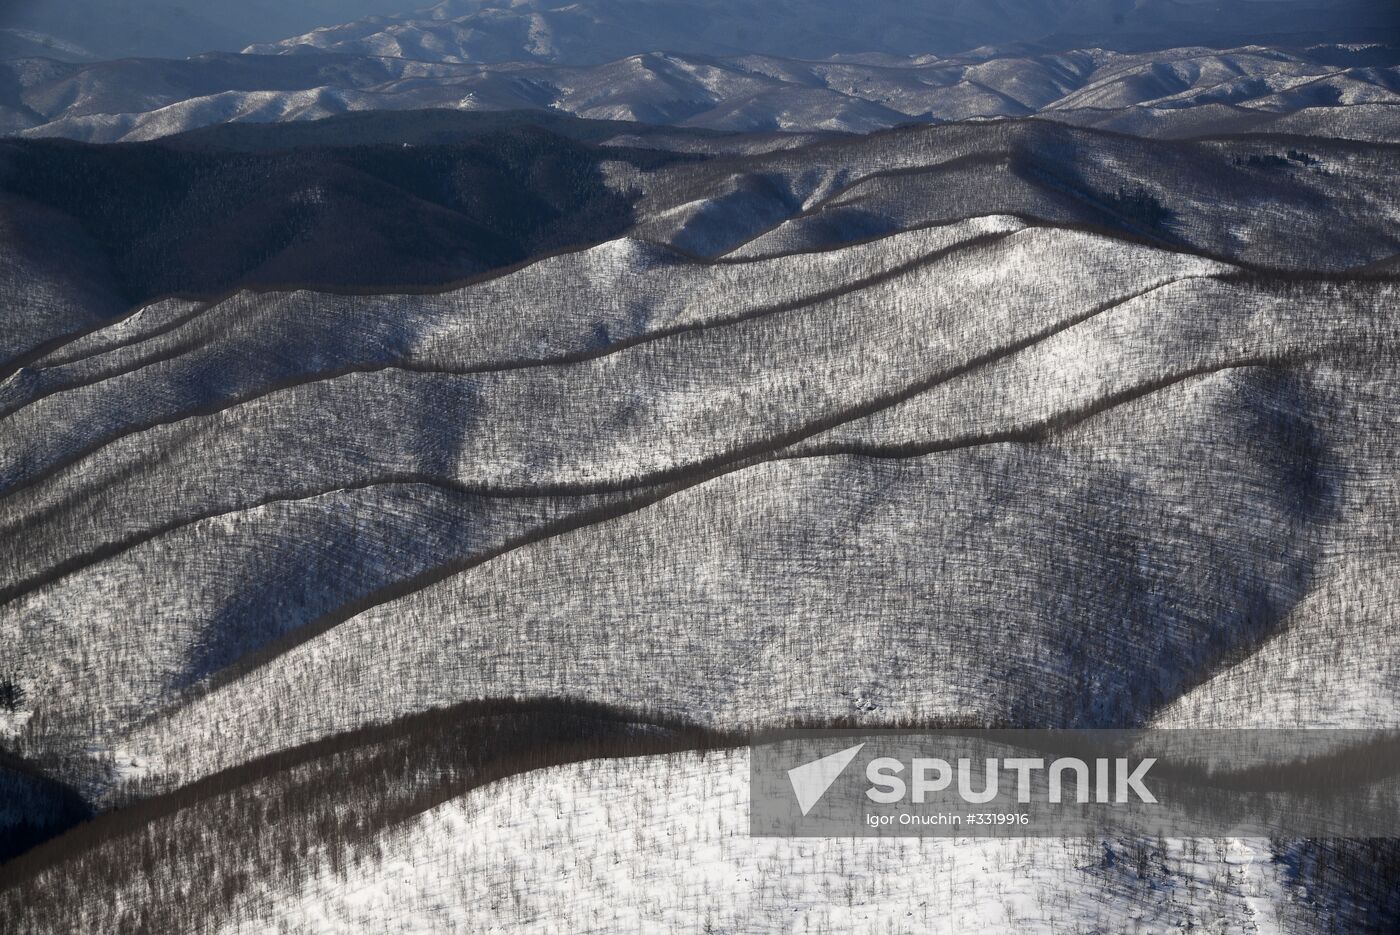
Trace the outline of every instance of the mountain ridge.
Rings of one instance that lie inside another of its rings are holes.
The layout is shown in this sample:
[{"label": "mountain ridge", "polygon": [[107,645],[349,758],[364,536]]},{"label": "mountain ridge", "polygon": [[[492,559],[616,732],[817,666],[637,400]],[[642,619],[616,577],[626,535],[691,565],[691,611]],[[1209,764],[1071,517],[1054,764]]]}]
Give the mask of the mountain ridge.
[{"label": "mountain ridge", "polygon": [[0,99],[0,125],[14,135],[67,137],[97,142],[136,141],[229,122],[306,120],[362,111],[443,108],[477,111],[536,109],[546,113],[733,131],[868,131],[910,121],[934,122],[1037,114],[1150,136],[1200,135],[1211,122],[1215,133],[1290,120],[1291,115],[1364,104],[1373,108],[1368,120],[1332,120],[1332,134],[1400,140],[1395,120],[1383,115],[1400,100],[1400,47],[1316,47],[1288,52],[1255,45],[1220,51],[1189,47],[1134,55],[1093,49],[1038,55],[997,55],[952,59],[917,57],[875,65],[836,61],[795,61],[755,55],[727,58],[648,52],[589,67],[537,63],[471,64],[429,63],[322,52],[287,56],[209,54],[183,62],[146,60],[66,66],[19,61],[0,64],[11,91]]}]

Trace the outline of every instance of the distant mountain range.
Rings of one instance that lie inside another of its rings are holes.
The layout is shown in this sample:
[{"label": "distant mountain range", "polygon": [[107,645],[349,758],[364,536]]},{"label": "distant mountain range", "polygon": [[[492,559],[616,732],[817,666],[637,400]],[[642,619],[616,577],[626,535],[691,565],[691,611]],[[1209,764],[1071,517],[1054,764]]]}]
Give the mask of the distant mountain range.
[{"label": "distant mountain range", "polygon": [[1358,138],[1400,140],[1400,46],[1319,46],[1293,51],[1251,46],[1223,51],[1196,47],[1132,54],[1093,49],[1033,55],[982,53],[949,58],[925,56],[895,60],[810,62],[756,55],[726,58],[660,53],[639,54],[592,67],[523,63],[480,65],[334,53],[271,55],[208,54],[184,61],[130,60],[81,65],[31,58],[0,63],[0,126],[14,134],[108,142],[152,139],[216,123],[309,120],[355,111],[442,108],[475,111],[534,109],[585,117],[739,131],[773,130],[865,132],[910,121],[929,122],[1029,115],[1142,135],[1187,136],[1226,132],[1315,132]]},{"label": "distant mountain range", "polygon": [[[228,20],[256,32],[295,22],[326,22],[326,3],[301,0],[274,14],[261,3],[231,18],[229,11],[179,14],[223,25],[185,29],[181,35],[204,53],[188,59],[140,58],[92,61],[81,30],[44,34],[37,6],[24,7],[0,33],[0,133],[110,142],[150,139],[213,124],[314,119],[355,111],[443,108],[473,111],[539,109],[585,117],[737,131],[868,131],[909,121],[932,122],[1040,114],[1060,121],[1156,137],[1237,131],[1315,132],[1377,140],[1398,139],[1394,105],[1400,102],[1400,8],[1381,0],[1243,0],[1226,4],[1173,0],[928,0],[871,0],[856,17],[845,0],[779,0],[759,6],[739,0],[603,0],[566,4],[553,0],[451,0],[417,11],[372,16],[233,51],[202,51],[227,47]],[[65,0],[43,14],[72,26],[100,24],[107,13],[83,18],[84,0]],[[334,8],[334,16],[383,11],[385,0],[361,0]],[[1317,110],[1340,105],[1364,109],[1346,117],[1332,112],[1321,128]]]},{"label": "distant mountain range", "polygon": [[1400,33],[1400,11],[1387,0],[1246,0],[1231,3],[1172,0],[875,0],[854,10],[846,0],[608,0],[449,0],[433,6],[423,0],[241,0],[237,4],[196,0],[9,0],[0,7],[0,58],[35,54],[77,61],[141,56],[180,57],[213,50],[236,51],[252,43],[273,51],[318,49],[422,59],[473,62],[537,61],[572,64],[599,64],[642,52],[663,51],[725,56],[754,52],[785,57],[822,58],[838,54],[953,54],[979,47],[1023,44],[1050,51],[1087,46],[1139,51],[1191,44],[1225,47],[1257,42],[1296,44],[1385,41]]},{"label": "distant mountain range", "polygon": [[874,53],[899,56],[960,53],[981,47],[1027,45],[1051,51],[1090,46],[1139,51],[1198,44],[1223,47],[1262,42],[1274,44],[1389,40],[1400,30],[1400,10],[1386,0],[1248,0],[1224,4],[1215,0],[885,0],[864,0],[857,9],[847,0],[594,0],[578,4],[553,0],[446,0],[426,9],[394,16],[372,17],[248,49],[257,52],[331,51],[453,62],[535,61],[574,64],[600,64],[642,52],[662,51],[719,56],[752,53],[803,59]]}]

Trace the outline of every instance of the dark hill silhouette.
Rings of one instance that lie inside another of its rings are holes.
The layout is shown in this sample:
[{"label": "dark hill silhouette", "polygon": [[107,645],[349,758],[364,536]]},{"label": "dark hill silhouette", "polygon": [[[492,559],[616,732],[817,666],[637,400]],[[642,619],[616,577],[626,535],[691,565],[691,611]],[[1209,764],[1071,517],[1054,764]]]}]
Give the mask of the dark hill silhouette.
[{"label": "dark hill silhouette", "polygon": [[241,152],[154,143],[102,147],[55,141],[17,141],[4,144],[3,193],[47,206],[73,218],[108,256],[124,300],[133,304],[170,294],[208,295],[243,286],[310,285],[355,289],[404,288],[452,281],[567,246],[614,236],[631,226],[634,196],[609,188],[599,164],[617,159],[645,169],[694,157],[653,150],[603,149],[535,127],[522,126],[483,134],[449,145],[390,144]]}]

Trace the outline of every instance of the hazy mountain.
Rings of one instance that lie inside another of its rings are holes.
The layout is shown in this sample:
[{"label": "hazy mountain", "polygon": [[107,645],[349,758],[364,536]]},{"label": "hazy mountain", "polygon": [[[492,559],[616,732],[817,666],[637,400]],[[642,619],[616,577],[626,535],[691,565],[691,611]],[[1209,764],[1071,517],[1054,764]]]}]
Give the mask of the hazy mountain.
[{"label": "hazy mountain", "polygon": [[985,46],[1035,45],[1055,51],[1090,45],[1136,51],[1200,44],[1224,48],[1247,43],[1298,44],[1394,40],[1400,33],[1400,12],[1385,0],[1234,0],[990,0],[870,1],[856,13],[845,0],[773,0],[757,6],[745,0],[597,0],[567,4],[554,0],[518,0],[507,5],[489,0],[447,0],[421,11],[325,27],[280,42],[250,46],[250,52],[325,50],[433,61],[479,62],[536,61],[573,64],[597,64],[634,54],[657,51],[709,55],[754,53],[802,59],[873,53],[898,55],[953,54]]},{"label": "hazy mountain", "polygon": [[223,123],[308,120],[356,111],[437,108],[483,111],[528,108],[587,117],[741,131],[866,131],[910,121],[932,122],[1034,114],[1141,135],[1188,136],[1227,132],[1299,131],[1371,139],[1400,139],[1400,52],[1395,47],[1325,47],[1291,53],[1254,46],[1222,52],[1193,48],[1127,55],[1093,49],[1053,54],[886,60],[878,64],[801,62],[753,55],[728,59],[650,53],[584,68],[529,64],[459,65],[325,54],[282,56],[208,55],[182,62],[138,60],[80,66],[30,60],[0,63],[0,120],[22,135],[66,137],[96,142],[143,140]]},{"label": "hazy mountain", "polygon": [[0,57],[37,54],[74,60],[152,56],[177,58],[213,50],[236,51],[252,44],[274,50],[336,49],[364,54],[478,62],[533,61],[592,65],[638,53],[664,51],[718,55],[757,53],[800,58],[862,53],[949,54],[987,45],[1033,44],[1052,50],[1094,45],[1128,51],[1192,44],[1231,46],[1248,42],[1299,43],[1384,41],[1396,38],[1400,15],[1387,0],[1233,0],[1224,3],[1193,0],[925,0],[916,4],[887,0],[865,5],[856,16],[842,0],[781,0],[756,6],[743,0],[510,0],[453,0],[435,5],[417,0],[247,0],[235,4],[206,0],[8,0],[0,9]]},{"label": "hazy mountain", "polygon": [[40,57],[64,61],[78,62],[95,60],[100,56],[74,43],[28,29],[0,28],[0,60]]},{"label": "hazy mountain", "polygon": [[274,40],[290,34],[375,13],[400,13],[427,5],[413,0],[240,0],[236,3],[205,0],[7,0],[0,7],[0,58],[38,54],[71,60],[124,58],[134,56],[181,57],[214,50],[236,51],[253,42]]}]

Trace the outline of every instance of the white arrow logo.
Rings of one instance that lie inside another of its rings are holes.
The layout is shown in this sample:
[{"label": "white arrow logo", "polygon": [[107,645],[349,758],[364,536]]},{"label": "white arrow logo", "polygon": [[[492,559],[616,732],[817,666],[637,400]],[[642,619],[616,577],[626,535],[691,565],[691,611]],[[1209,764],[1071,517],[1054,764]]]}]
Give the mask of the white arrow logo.
[{"label": "white arrow logo", "polygon": [[821,758],[789,770],[788,775],[803,816],[807,815],[865,745],[861,744]]}]

